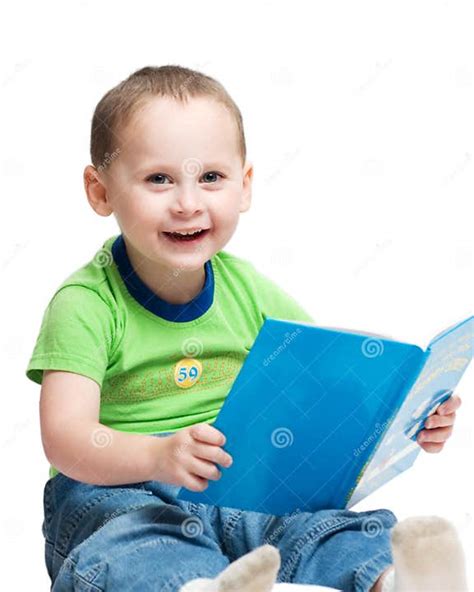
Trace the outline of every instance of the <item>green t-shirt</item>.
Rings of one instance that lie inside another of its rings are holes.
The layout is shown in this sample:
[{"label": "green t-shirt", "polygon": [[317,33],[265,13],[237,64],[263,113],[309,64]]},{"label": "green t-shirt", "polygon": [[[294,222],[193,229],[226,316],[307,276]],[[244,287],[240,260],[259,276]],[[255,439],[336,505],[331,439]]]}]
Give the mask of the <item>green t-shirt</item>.
[{"label": "green t-shirt", "polygon": [[[247,261],[222,250],[205,263],[206,279],[202,291],[191,301],[185,304],[171,304],[159,298],[138,276],[130,264],[122,234],[108,238],[91,261],[71,274],[58,288],[47,305],[34,349],[26,370],[26,377],[41,385],[44,369],[69,371],[89,377],[97,382],[101,392],[99,422],[120,431],[146,434],[175,431],[197,423],[214,421],[266,317],[315,322],[311,316],[289,295]],[[59,471],[51,465],[49,474],[52,478]]]}]

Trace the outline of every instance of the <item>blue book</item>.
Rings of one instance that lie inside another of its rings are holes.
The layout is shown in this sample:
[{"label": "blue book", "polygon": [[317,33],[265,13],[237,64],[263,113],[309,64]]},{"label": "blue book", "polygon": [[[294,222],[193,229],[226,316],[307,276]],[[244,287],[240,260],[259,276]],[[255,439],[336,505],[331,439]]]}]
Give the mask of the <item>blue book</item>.
[{"label": "blue book", "polygon": [[225,450],[233,456],[233,463],[229,468],[219,467],[223,474],[218,481],[209,480],[207,489],[199,493],[181,487],[178,499],[279,515],[297,511],[313,511],[332,508],[349,508],[412,465],[421,449],[415,439],[427,416],[452,394],[473,357],[474,341],[474,315],[436,335],[425,349],[381,335],[337,328],[318,327],[310,323],[291,321],[267,317],[229,392],[213,425],[226,435]]}]

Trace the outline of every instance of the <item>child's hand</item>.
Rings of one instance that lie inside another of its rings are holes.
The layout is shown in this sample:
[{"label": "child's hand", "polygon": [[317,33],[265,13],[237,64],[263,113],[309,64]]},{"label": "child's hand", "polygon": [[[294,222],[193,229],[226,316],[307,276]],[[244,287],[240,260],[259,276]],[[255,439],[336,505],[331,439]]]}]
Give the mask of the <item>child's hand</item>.
[{"label": "child's hand", "polygon": [[154,479],[185,487],[193,491],[202,491],[207,488],[209,479],[216,480],[220,479],[221,473],[214,463],[228,468],[232,463],[232,457],[220,447],[226,443],[224,434],[209,424],[203,422],[178,431],[174,434],[156,439],[162,447],[155,448],[155,474]]},{"label": "child's hand", "polygon": [[426,452],[437,453],[441,451],[445,443],[452,433],[456,415],[455,411],[461,406],[461,398],[457,395],[452,395],[438,407],[435,413],[431,414],[425,421],[424,425],[426,429],[421,430],[417,437],[417,441]]}]

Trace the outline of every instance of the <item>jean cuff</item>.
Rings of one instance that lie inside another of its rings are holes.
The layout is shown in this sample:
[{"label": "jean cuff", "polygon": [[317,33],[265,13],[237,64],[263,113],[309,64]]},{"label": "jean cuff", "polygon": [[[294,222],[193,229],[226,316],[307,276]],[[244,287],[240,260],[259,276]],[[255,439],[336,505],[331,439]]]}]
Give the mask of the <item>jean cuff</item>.
[{"label": "jean cuff", "polygon": [[377,555],[359,567],[354,573],[354,592],[369,592],[379,577],[387,568],[393,564],[393,558],[390,552],[385,552]]}]

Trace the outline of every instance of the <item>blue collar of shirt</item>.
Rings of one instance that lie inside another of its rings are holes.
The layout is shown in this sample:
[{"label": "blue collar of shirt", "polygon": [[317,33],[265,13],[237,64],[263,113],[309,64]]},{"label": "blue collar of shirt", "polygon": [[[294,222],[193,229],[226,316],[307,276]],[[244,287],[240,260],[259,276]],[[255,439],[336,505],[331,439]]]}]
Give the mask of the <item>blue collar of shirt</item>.
[{"label": "blue collar of shirt", "polygon": [[209,309],[213,302],[214,292],[214,277],[210,259],[205,264],[205,282],[201,292],[190,301],[183,304],[173,304],[162,299],[151,290],[140,278],[134,270],[127,253],[124,239],[121,233],[112,244],[112,254],[120,274],[129,292],[138,303],[157,316],[173,322],[184,322],[193,320],[201,316]]}]

